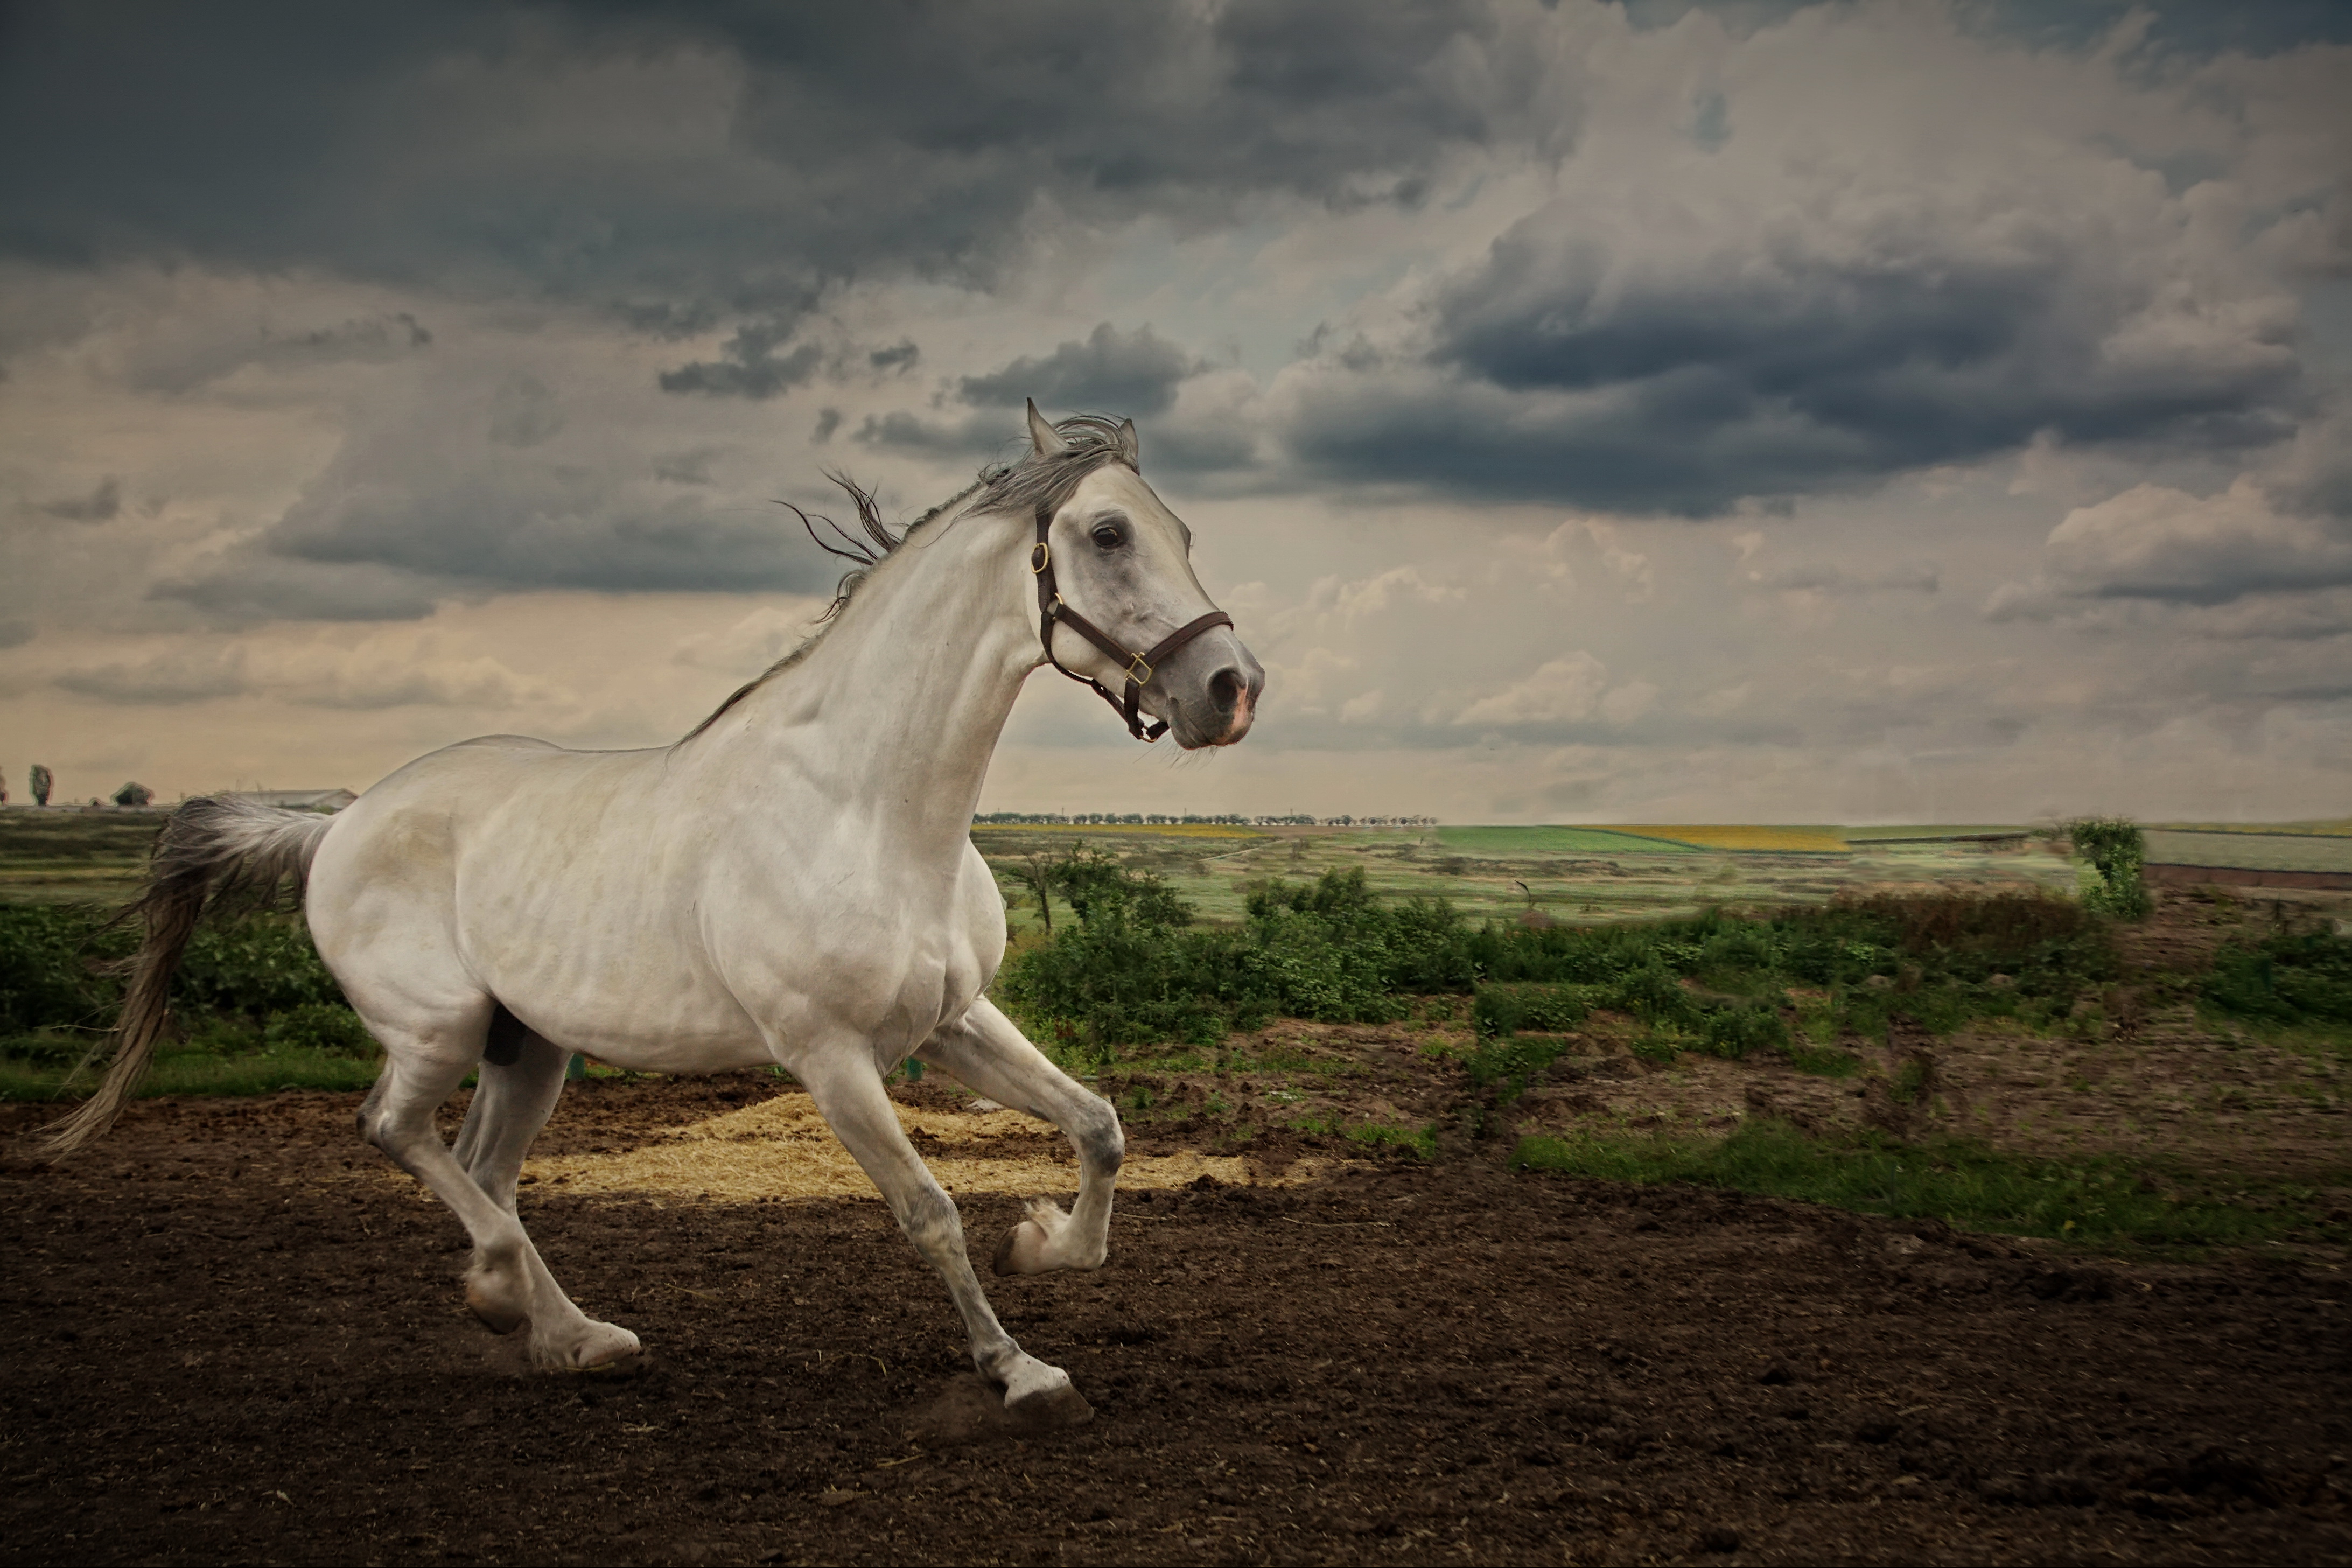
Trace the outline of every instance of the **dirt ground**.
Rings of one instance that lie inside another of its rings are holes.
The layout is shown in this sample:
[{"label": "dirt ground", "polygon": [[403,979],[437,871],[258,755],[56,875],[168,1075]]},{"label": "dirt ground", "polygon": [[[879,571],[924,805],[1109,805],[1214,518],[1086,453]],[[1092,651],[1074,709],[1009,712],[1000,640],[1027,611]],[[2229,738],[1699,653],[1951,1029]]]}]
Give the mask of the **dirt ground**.
[{"label": "dirt ground", "polygon": [[[2138,1266],[1735,1195],[1508,1174],[1489,1157],[1369,1159],[1264,1185],[1333,1149],[1255,1138],[1238,1175],[1123,1196],[1102,1272],[989,1282],[997,1308],[1030,1350],[1067,1368],[1097,1413],[1091,1425],[1048,1437],[1004,1432],[968,1370],[947,1299],[872,1198],[572,1189],[553,1175],[599,1169],[778,1100],[788,1085],[745,1074],[722,1079],[575,1085],[541,1146],[523,1211],[552,1268],[583,1306],[643,1334],[650,1356],[631,1376],[530,1376],[459,1305],[457,1225],[352,1137],[352,1096],[139,1103],[108,1142],[64,1170],[14,1163],[0,1177],[0,1285],[11,1352],[0,1370],[0,1563],[909,1563],[2347,1562],[2352,1362],[2344,1274],[2326,1265]],[[974,1255],[984,1262],[1017,1207],[1009,1193],[959,1190]],[[1138,1154],[1172,1159],[1201,1128],[1146,1114],[1130,1119]],[[929,1081],[902,1098],[953,1143],[954,1092]],[[960,1151],[1036,1156],[1044,1135],[1015,1130]],[[35,1108],[6,1107],[0,1136],[30,1125]]]}]

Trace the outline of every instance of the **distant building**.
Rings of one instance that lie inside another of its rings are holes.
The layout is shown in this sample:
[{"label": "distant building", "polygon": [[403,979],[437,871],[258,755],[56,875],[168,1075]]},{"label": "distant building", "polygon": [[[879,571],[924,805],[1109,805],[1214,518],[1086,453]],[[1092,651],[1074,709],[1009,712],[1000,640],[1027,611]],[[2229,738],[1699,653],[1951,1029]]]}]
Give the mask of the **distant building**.
[{"label": "distant building", "polygon": [[354,792],[342,788],[318,790],[257,790],[222,792],[235,798],[291,810],[310,810],[330,813],[339,812],[358,799]]}]

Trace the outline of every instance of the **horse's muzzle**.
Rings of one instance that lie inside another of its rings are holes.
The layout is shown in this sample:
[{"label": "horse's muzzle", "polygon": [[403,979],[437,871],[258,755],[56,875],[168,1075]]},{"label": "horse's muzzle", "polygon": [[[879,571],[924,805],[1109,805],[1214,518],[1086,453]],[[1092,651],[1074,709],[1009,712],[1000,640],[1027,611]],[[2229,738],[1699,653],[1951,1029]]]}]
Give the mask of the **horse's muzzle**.
[{"label": "horse's muzzle", "polygon": [[1225,719],[1223,731],[1208,743],[1217,745],[1229,745],[1239,742],[1248,733],[1254,720],[1256,697],[1263,685],[1262,672],[1254,679],[1237,667],[1229,667],[1212,677],[1208,687],[1213,710]]},{"label": "horse's muzzle", "polygon": [[1201,699],[1182,705],[1184,718],[1194,721],[1176,724],[1178,742],[1187,750],[1234,744],[1245,737],[1251,729],[1265,679],[1264,668],[1228,633],[1225,656],[1202,684]]}]

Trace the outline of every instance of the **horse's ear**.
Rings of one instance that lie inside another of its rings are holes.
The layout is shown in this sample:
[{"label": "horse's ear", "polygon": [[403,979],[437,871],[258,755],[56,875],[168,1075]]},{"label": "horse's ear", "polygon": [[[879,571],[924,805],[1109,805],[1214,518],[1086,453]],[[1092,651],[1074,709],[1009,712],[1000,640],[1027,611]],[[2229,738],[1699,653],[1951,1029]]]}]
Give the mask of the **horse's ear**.
[{"label": "horse's ear", "polygon": [[1026,420],[1034,455],[1042,458],[1055,455],[1066,449],[1067,444],[1040,413],[1033,400],[1026,400]]},{"label": "horse's ear", "polygon": [[1132,418],[1124,418],[1114,434],[1119,453],[1129,467],[1139,472],[1139,442]]}]

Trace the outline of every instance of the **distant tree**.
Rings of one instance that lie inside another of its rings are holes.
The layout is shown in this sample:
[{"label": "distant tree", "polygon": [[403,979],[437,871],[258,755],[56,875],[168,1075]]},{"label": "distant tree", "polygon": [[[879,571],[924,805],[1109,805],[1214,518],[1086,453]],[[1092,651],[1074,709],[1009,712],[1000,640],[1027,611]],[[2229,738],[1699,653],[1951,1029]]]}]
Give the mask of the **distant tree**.
[{"label": "distant tree", "polygon": [[114,794],[112,799],[115,805],[129,807],[145,807],[153,799],[153,790],[135,781],[124,783]]},{"label": "distant tree", "polygon": [[54,776],[49,769],[45,765],[36,763],[31,768],[29,777],[29,786],[37,805],[46,806],[48,803],[54,784]]},{"label": "distant tree", "polygon": [[1013,874],[1036,899],[1045,932],[1050,935],[1053,929],[1053,913],[1051,900],[1055,867],[1042,855],[1032,853],[1013,868]]},{"label": "distant tree", "polygon": [[2063,830],[2076,853],[2090,862],[2101,882],[2083,900],[2088,906],[2126,921],[2145,920],[2153,906],[2143,879],[2145,842],[2141,828],[2128,816],[2079,818],[2065,824]]}]

